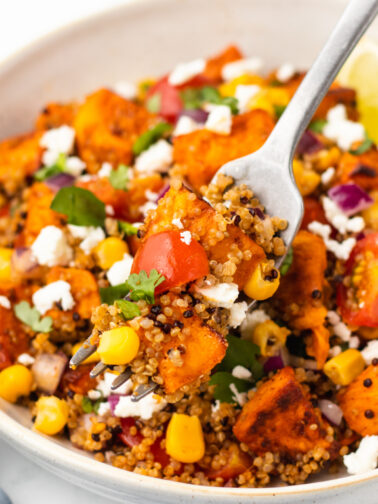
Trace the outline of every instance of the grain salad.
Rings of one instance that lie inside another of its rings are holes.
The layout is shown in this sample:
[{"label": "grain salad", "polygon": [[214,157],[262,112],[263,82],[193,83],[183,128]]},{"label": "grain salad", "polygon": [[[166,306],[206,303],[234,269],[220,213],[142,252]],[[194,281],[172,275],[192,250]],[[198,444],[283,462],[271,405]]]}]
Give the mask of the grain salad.
[{"label": "grain salad", "polygon": [[[178,64],[168,75],[134,84],[126,82],[92,92],[81,101],[47,104],[36,119],[33,131],[0,142],[0,398],[29,408],[33,430],[51,436],[64,436],[77,448],[90,452],[97,461],[140,474],[190,484],[235,487],[259,487],[278,484],[299,484],[321,471],[336,472],[344,468],[351,474],[374,469],[378,461],[378,151],[359,120],[355,90],[333,83],[298,144],[292,170],[306,207],[301,227],[290,248],[280,236],[289,224],[279,216],[269,214],[252,187],[237,186],[229,176],[212,177],[223,164],[261,148],[305,75],[288,63],[264,76],[256,58],[247,58],[233,45],[214,57]],[[85,359],[74,360],[85,349]],[[280,269],[275,265],[284,256]]]}]

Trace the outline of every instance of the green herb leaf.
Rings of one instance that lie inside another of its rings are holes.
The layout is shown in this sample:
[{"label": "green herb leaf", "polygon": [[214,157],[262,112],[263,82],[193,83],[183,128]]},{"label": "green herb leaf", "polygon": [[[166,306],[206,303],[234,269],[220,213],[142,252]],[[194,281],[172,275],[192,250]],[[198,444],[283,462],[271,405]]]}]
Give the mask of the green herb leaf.
[{"label": "green herb leaf", "polygon": [[190,110],[191,109],[196,109],[201,107],[203,100],[200,89],[196,88],[186,88],[180,92],[180,95],[184,105],[184,109]]},{"label": "green herb leaf", "polygon": [[41,318],[41,315],[36,308],[30,306],[27,301],[22,301],[14,306],[14,310],[17,318],[27,325],[31,327],[33,331],[46,333],[52,331],[52,317],[47,317]]},{"label": "green herb leaf", "polygon": [[106,400],[103,398],[99,398],[101,399],[96,400],[94,404],[93,405],[93,412],[97,414],[98,414],[99,408],[101,404],[102,403]]},{"label": "green herb leaf", "polygon": [[316,119],[309,124],[308,129],[316,133],[322,133],[324,127],[327,123],[327,120],[323,119]]},{"label": "green herb leaf", "polygon": [[148,275],[145,271],[142,271],[138,274],[131,274],[126,282],[130,290],[130,297],[132,301],[137,301],[142,299],[146,301],[150,304],[154,304],[155,300],[154,295],[155,288],[162,283],[165,279],[165,277],[161,275],[153,268]]},{"label": "green herb leaf", "polygon": [[119,299],[115,301],[115,303],[120,310],[124,318],[127,320],[133,319],[141,314],[139,307],[134,303],[123,299]]},{"label": "green herb leaf", "polygon": [[100,296],[101,302],[106,304],[111,305],[117,300],[124,298],[128,294],[130,290],[129,286],[125,283],[123,283],[118,285],[102,288],[99,289]]},{"label": "green herb leaf", "polygon": [[85,413],[89,413],[93,412],[93,406],[92,402],[89,398],[89,397],[84,396],[82,399],[82,403],[81,404],[82,408]]},{"label": "green herb leaf", "polygon": [[251,371],[253,380],[258,381],[263,375],[263,368],[257,358],[260,354],[260,350],[257,345],[248,340],[243,340],[236,336],[229,334],[227,337],[228,347],[224,358],[221,363],[216,366],[216,371],[226,371],[231,373],[235,366],[241,365]]},{"label": "green herb leaf", "polygon": [[275,105],[273,106],[277,119],[279,119],[283,113],[285,111],[286,107],[285,105]]},{"label": "green herb leaf", "polygon": [[183,101],[185,109],[195,109],[200,108],[206,102],[219,105],[225,105],[230,107],[231,111],[234,115],[238,113],[238,102],[236,98],[228,96],[226,97],[221,96],[218,90],[213,87],[208,86],[201,88],[187,88],[181,92],[181,97]]},{"label": "green herb leaf", "polygon": [[156,126],[142,134],[134,143],[132,148],[135,155],[139,155],[153,144],[163,136],[172,130],[172,125],[163,121],[156,125]]},{"label": "green herb leaf", "polygon": [[97,198],[92,192],[82,188],[71,186],[73,187],[64,187],[57,193],[52,202],[50,208],[67,216],[69,224],[72,224],[82,226],[90,226],[103,227],[106,215],[104,203]]},{"label": "green herb leaf", "polygon": [[293,249],[291,246],[288,250],[284,260],[281,265],[280,270],[280,272],[282,276],[286,275],[290,268],[293,260]]},{"label": "green herb leaf", "polygon": [[374,143],[371,139],[367,137],[356,149],[352,149],[348,152],[354,155],[360,155],[368,151],[372,147]]},{"label": "green herb leaf", "polygon": [[236,401],[230,387],[231,384],[234,384],[238,392],[247,392],[251,387],[251,382],[234,377],[231,373],[227,372],[218,372],[213,374],[209,382],[210,385],[215,385],[213,394],[214,398],[220,401],[220,402],[235,403]]},{"label": "green herb leaf", "polygon": [[65,154],[61,153],[58,158],[56,162],[52,165],[44,167],[34,173],[34,178],[39,181],[43,181],[52,176],[62,172],[66,171],[66,164],[67,158]]},{"label": "green herb leaf", "polygon": [[161,94],[157,92],[146,101],[146,107],[149,112],[154,114],[158,114],[160,112],[161,108]]},{"label": "green herb leaf", "polygon": [[127,236],[132,236],[137,234],[138,230],[138,228],[134,226],[130,223],[123,221],[118,221],[118,226],[120,231],[121,231]]},{"label": "green herb leaf", "polygon": [[116,189],[124,190],[126,191],[128,190],[127,185],[129,180],[128,173],[129,168],[125,165],[124,164],[120,164],[117,170],[112,170],[109,177],[109,180],[112,186]]}]

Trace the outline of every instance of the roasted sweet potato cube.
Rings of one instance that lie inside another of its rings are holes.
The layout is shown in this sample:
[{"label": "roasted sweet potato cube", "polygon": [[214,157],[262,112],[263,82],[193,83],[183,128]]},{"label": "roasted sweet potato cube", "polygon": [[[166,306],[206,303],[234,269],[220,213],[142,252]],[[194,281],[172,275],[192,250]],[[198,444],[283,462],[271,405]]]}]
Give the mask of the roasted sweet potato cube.
[{"label": "roasted sweet potato cube", "polygon": [[345,420],[350,428],[362,436],[373,435],[378,435],[378,366],[370,365],[345,389],[340,392],[339,397],[339,403],[344,415]]},{"label": "roasted sweet potato cube", "polygon": [[344,183],[353,182],[367,190],[378,189],[378,150],[373,148],[359,155],[354,155],[347,152],[343,153],[339,161],[336,174],[337,174],[337,183]]},{"label": "roasted sweet potato cube", "polygon": [[256,267],[265,257],[264,250],[235,225],[224,223],[223,239],[217,240],[215,236],[219,226],[219,217],[211,206],[183,186],[179,189],[171,188],[159,202],[157,210],[148,216],[146,222],[146,233],[145,238],[153,234],[172,229],[177,229],[172,223],[173,218],[180,218],[185,230],[190,231],[203,246],[210,260],[215,260],[220,263],[228,262],[228,255],[236,244],[242,252],[249,250],[252,254],[251,259],[242,261],[238,264],[234,279],[241,290]]},{"label": "roasted sweet potato cube", "polygon": [[230,135],[220,135],[205,129],[201,129],[186,135],[179,136],[174,139],[174,148],[173,153],[174,161],[180,165],[183,173],[194,188],[199,189],[203,184],[208,184],[218,169],[227,162],[255,151],[262,146],[273,128],[274,123],[270,115],[264,110],[257,109],[234,117]]},{"label": "roasted sweet potato cube", "polygon": [[76,133],[77,145],[80,157],[86,162],[88,171],[95,174],[100,168],[103,162],[109,162],[116,167],[119,163],[129,164],[132,159],[132,145],[138,137],[156,122],[156,118],[143,107],[125,99],[107,89],[102,89],[86,97],[86,101],[79,108],[74,121],[74,126]]},{"label": "roasted sweet potato cube", "polygon": [[311,333],[310,339],[310,343],[307,344],[306,349],[308,355],[314,357],[317,363],[318,369],[322,369],[327,359],[330,348],[329,340],[330,336],[329,330],[323,325],[320,326],[312,328]]},{"label": "roasted sweet potato cube", "polygon": [[78,107],[76,103],[63,104],[51,102],[41,112],[37,119],[35,124],[36,130],[41,131],[61,127],[59,126],[65,125],[72,126]]},{"label": "roasted sweet potato cube", "polygon": [[223,466],[218,469],[212,469],[206,474],[209,479],[221,478],[226,482],[231,479],[235,478],[252,467],[253,463],[253,459],[249,455],[242,451],[236,443],[232,443],[228,448],[228,452],[226,456],[226,462]]},{"label": "roasted sweet potato cube", "polygon": [[330,443],[326,438],[326,430],[327,424],[323,421],[319,410],[314,408],[302,386],[296,379],[293,369],[288,366],[277,372],[273,377],[260,386],[254,396],[244,406],[232,430],[239,441],[246,443],[253,452],[259,455],[269,452],[278,453],[294,457],[298,454],[305,453],[317,447],[322,447],[330,452],[331,457],[336,456],[336,443]]},{"label": "roasted sweet potato cube", "polygon": [[15,316],[13,310],[8,309],[0,306],[0,370],[1,370],[13,364],[19,354],[27,351],[28,345],[28,338],[21,323]]},{"label": "roasted sweet potato cube", "polygon": [[212,82],[218,82],[222,80],[222,68],[227,64],[232,62],[243,58],[243,56],[239,49],[235,46],[231,45],[219,54],[207,60],[206,67],[202,75]]}]

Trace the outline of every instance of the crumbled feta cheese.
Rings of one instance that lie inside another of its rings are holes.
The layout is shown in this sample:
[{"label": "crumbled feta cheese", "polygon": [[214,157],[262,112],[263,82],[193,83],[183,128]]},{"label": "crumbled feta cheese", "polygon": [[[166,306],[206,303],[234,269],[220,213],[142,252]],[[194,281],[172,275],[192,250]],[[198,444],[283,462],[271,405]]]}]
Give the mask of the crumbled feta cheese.
[{"label": "crumbled feta cheese", "polygon": [[327,185],[331,182],[334,177],[335,173],[335,168],[333,167],[329,167],[328,169],[323,172],[321,176],[321,180],[322,184],[326,186]]},{"label": "crumbled feta cheese", "polygon": [[151,201],[147,201],[146,203],[139,208],[140,212],[146,217],[149,211],[154,210],[157,208],[157,203],[155,203]]},{"label": "crumbled feta cheese", "polygon": [[100,178],[104,178],[109,177],[112,171],[112,165],[108,162],[104,162],[103,164],[102,162],[101,168],[98,172],[97,174]]},{"label": "crumbled feta cheese", "polygon": [[330,225],[323,224],[317,221],[313,221],[308,225],[308,229],[313,233],[317,235],[322,237],[325,243],[327,249],[331,252],[338,258],[342,260],[347,260],[352,250],[356,243],[356,238],[349,238],[340,243],[335,240],[330,239],[331,229]]},{"label": "crumbled feta cheese", "polygon": [[111,388],[113,382],[118,375],[110,372],[105,372],[102,380],[100,380],[97,386],[96,390],[100,392],[105,397],[115,394],[120,395],[127,394],[131,392],[133,387],[133,384],[131,379],[128,380],[116,389],[113,391]]},{"label": "crumbled feta cheese", "polygon": [[67,158],[66,163],[66,172],[76,177],[80,176],[86,167],[86,163],[82,161],[79,157],[73,156]]},{"label": "crumbled feta cheese", "polygon": [[91,250],[103,240],[106,238],[105,234],[102,228],[98,227],[90,226],[80,226],[69,224],[68,228],[71,234],[74,238],[81,239],[80,248],[88,255],[90,254]]},{"label": "crumbled feta cheese", "polygon": [[106,205],[105,207],[106,215],[109,216],[114,216],[115,214],[115,212],[113,206],[109,205]]},{"label": "crumbled feta cheese", "polygon": [[102,397],[101,391],[92,389],[93,390],[89,390],[87,394],[89,398],[90,399],[95,401],[100,398]]},{"label": "crumbled feta cheese", "polygon": [[349,348],[357,349],[358,348],[360,344],[360,340],[358,336],[351,336],[349,340]]},{"label": "crumbled feta cheese", "polygon": [[352,334],[350,330],[346,325],[346,324],[340,321],[333,326],[333,330],[334,334],[347,343],[350,339],[351,335]]},{"label": "crumbled feta cheese", "polygon": [[175,219],[171,219],[173,220],[171,221],[173,225],[180,229],[183,229],[184,227],[182,222],[180,218],[173,218]]},{"label": "crumbled feta cheese", "polygon": [[185,63],[178,64],[170,74],[168,78],[168,83],[174,86],[178,86],[190,80],[199,74],[203,72],[206,66],[206,61],[203,59],[198,59]]},{"label": "crumbled feta cheese", "polygon": [[91,181],[94,177],[92,175],[88,174],[85,174],[81,176],[78,179],[78,181],[82,182],[86,182],[84,183]]},{"label": "crumbled feta cheese", "polygon": [[65,235],[61,229],[55,226],[50,225],[43,228],[33,243],[31,247],[32,252],[39,265],[45,265],[50,267],[59,265],[63,266],[68,264],[72,257],[72,250],[68,244]]},{"label": "crumbled feta cheese", "polygon": [[232,375],[237,378],[245,380],[247,380],[251,379],[252,375],[252,373],[246,368],[243,366],[239,365],[235,367],[234,367],[232,371]]},{"label": "crumbled feta cheese", "polygon": [[295,74],[295,67],[290,63],[283,63],[278,69],[276,73],[276,77],[280,82],[284,83],[290,80]]},{"label": "crumbled feta cheese", "polygon": [[366,436],[362,439],[356,452],[344,455],[343,460],[349,474],[361,474],[373,470],[377,467],[378,451],[378,436],[374,435]]},{"label": "crumbled feta cheese", "polygon": [[378,358],[378,340],[370,340],[372,341],[368,341],[367,345],[365,347],[361,352],[362,355],[367,365],[371,364],[373,359]]},{"label": "crumbled feta cheese", "polygon": [[237,85],[235,92],[235,97],[238,101],[239,113],[247,112],[249,103],[254,96],[261,90],[260,86],[256,85]]},{"label": "crumbled feta cheese", "polygon": [[257,309],[247,313],[246,317],[241,326],[241,331],[242,339],[251,339],[253,332],[257,325],[266,321],[271,319],[270,318],[263,309]]},{"label": "crumbled feta cheese", "polygon": [[308,224],[308,229],[313,233],[323,238],[325,242],[329,237],[331,233],[331,228],[328,224],[323,224],[317,221],[313,221]]},{"label": "crumbled feta cheese", "polygon": [[56,163],[59,157],[59,155],[60,153],[56,151],[45,150],[42,155],[42,156],[41,160],[43,165],[48,166],[50,166]]},{"label": "crumbled feta cheese", "polygon": [[218,410],[219,412],[220,406],[221,404],[219,400],[216,400],[214,405],[213,403],[211,406],[211,410],[213,414],[217,412]]},{"label": "crumbled feta cheese", "polygon": [[45,314],[49,310],[53,307],[55,303],[59,302],[63,311],[71,310],[75,304],[75,302],[71,293],[71,287],[69,283],[62,280],[58,280],[47,285],[39,289],[33,294],[32,299],[34,305],[41,315]]},{"label": "crumbled feta cheese", "polygon": [[191,231],[184,231],[180,233],[180,240],[185,244],[189,246],[191,244],[192,236],[190,232]]},{"label": "crumbled feta cheese", "polygon": [[97,413],[100,416],[104,416],[110,413],[111,411],[110,404],[107,402],[101,402],[98,408]]},{"label": "crumbled feta cheese", "polygon": [[66,125],[61,125],[63,126],[46,131],[42,136],[40,140],[40,146],[54,152],[68,154],[72,151],[74,145],[75,133],[74,129]]},{"label": "crumbled feta cheese", "polygon": [[35,362],[35,358],[29,354],[27,353],[21,353],[17,358],[17,362],[25,366],[31,366]]},{"label": "crumbled feta cheese", "polygon": [[248,308],[247,302],[243,301],[244,302],[235,303],[231,306],[230,311],[229,323],[230,327],[235,328],[240,326],[245,319],[246,317],[246,312]]},{"label": "crumbled feta cheese", "polygon": [[362,124],[347,119],[346,109],[343,104],[339,104],[328,111],[327,118],[327,123],[324,127],[322,132],[324,136],[336,142],[339,147],[345,151],[349,150],[354,142],[359,141],[363,141],[365,137],[365,130]]},{"label": "crumbled feta cheese", "polygon": [[334,357],[338,355],[342,352],[342,350],[341,346],[337,345],[336,345],[332,347],[331,347],[329,351],[329,355],[330,357]]},{"label": "crumbled feta cheese", "polygon": [[233,383],[232,382],[229,386],[230,389],[232,393],[233,400],[241,406],[242,406],[247,402],[248,398],[247,393],[245,392],[238,392],[238,391],[235,384]]},{"label": "crumbled feta cheese", "polygon": [[352,218],[348,218],[342,211],[334,201],[327,197],[323,197],[322,202],[323,208],[327,219],[341,234],[345,234],[347,232],[359,232],[363,230],[365,226],[364,218],[358,216]]},{"label": "crumbled feta cheese", "polygon": [[114,263],[108,271],[107,273],[107,277],[109,281],[112,286],[118,285],[126,281],[130,274],[133,261],[133,257],[127,253],[125,253],[123,259]]},{"label": "crumbled feta cheese", "polygon": [[234,283],[221,283],[214,286],[207,287],[197,288],[197,292],[198,292],[208,301],[216,306],[230,309],[237,298],[239,294],[238,285]]},{"label": "crumbled feta cheese", "polygon": [[327,316],[328,319],[331,325],[335,325],[340,322],[341,319],[337,312],[330,310],[332,311],[328,311]]},{"label": "crumbled feta cheese", "polygon": [[128,100],[132,100],[136,98],[138,93],[138,91],[137,87],[134,83],[123,81],[116,83],[113,88],[115,92],[116,93],[122,97]]},{"label": "crumbled feta cheese", "polygon": [[156,202],[156,201],[158,197],[158,193],[152,191],[148,189],[145,192],[145,196],[148,201]]},{"label": "crumbled feta cheese", "polygon": [[176,124],[175,128],[172,134],[174,136],[186,135],[201,128],[201,126],[195,121],[191,118],[191,117],[183,115],[185,116],[181,116]]},{"label": "crumbled feta cheese", "polygon": [[173,161],[173,149],[171,144],[165,140],[161,139],[139,155],[136,160],[135,166],[138,171],[143,173],[164,172],[169,168]]},{"label": "crumbled feta cheese", "polygon": [[260,71],[262,67],[262,60],[259,58],[248,58],[246,59],[241,59],[227,64],[223,66],[222,71],[222,76],[223,80],[228,81],[232,80],[244,74],[254,74]]},{"label": "crumbled feta cheese", "polygon": [[210,112],[205,124],[205,128],[210,131],[212,131],[219,134],[228,135],[230,134],[232,126],[232,116],[230,107],[223,105],[210,105],[209,108]]},{"label": "crumbled feta cheese", "polygon": [[5,296],[4,295],[0,295],[0,306],[4,308],[9,309],[11,308],[11,304],[9,299]]},{"label": "crumbled feta cheese", "polygon": [[140,400],[135,402],[131,400],[131,396],[122,396],[119,401],[115,408],[114,412],[115,416],[123,418],[126,417],[138,417],[145,420],[152,418],[153,414],[162,410],[166,405],[166,401],[159,396],[155,394],[149,394]]}]

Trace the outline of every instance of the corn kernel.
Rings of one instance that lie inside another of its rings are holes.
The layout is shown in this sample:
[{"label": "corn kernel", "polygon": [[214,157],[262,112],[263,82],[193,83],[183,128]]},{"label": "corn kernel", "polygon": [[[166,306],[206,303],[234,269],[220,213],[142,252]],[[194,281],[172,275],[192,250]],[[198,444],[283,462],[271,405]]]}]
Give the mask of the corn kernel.
[{"label": "corn kernel", "polygon": [[166,434],[166,451],[171,457],[180,462],[187,463],[193,463],[198,461],[204,456],[205,450],[205,444],[201,424],[198,416],[191,416],[183,414],[174,413],[169,423]]},{"label": "corn kernel", "polygon": [[290,100],[290,96],[289,92],[285,89],[281,87],[270,87],[266,89],[266,95],[268,99],[273,105],[282,106],[287,106]]},{"label": "corn kernel", "polygon": [[100,242],[94,249],[94,253],[97,263],[102,269],[106,270],[110,268],[114,263],[123,259],[125,253],[128,253],[129,251],[127,244],[121,239],[117,237],[108,237]]},{"label": "corn kernel", "polygon": [[287,328],[278,326],[274,321],[270,320],[266,320],[266,321],[258,324],[255,328],[252,335],[252,341],[260,347],[261,354],[264,356],[271,356],[276,355],[278,350],[284,346],[288,335],[290,332]]},{"label": "corn kernel", "polygon": [[13,249],[1,247],[0,250],[0,284],[10,282],[11,278],[11,257],[13,253]]},{"label": "corn kernel", "polygon": [[[101,360],[99,355],[97,351],[96,351],[88,357],[83,361],[79,364],[85,364],[98,362]],[[75,344],[72,349],[72,355],[74,355],[81,347],[83,343],[83,342]]]},{"label": "corn kernel", "polygon": [[362,211],[362,216],[365,221],[366,225],[366,227],[370,228],[376,231],[378,231],[378,191],[373,191],[370,195],[373,199],[374,201],[372,205],[366,209]]},{"label": "corn kernel", "polygon": [[6,368],[0,372],[0,397],[12,403],[16,402],[19,397],[29,395],[33,382],[32,372],[26,367],[20,364],[16,364]]},{"label": "corn kernel", "polygon": [[262,264],[259,264],[254,271],[249,279],[244,286],[243,290],[247,296],[253,299],[260,300],[264,300],[271,297],[275,293],[278,288],[280,281],[280,274],[278,270],[277,278],[271,280],[269,279],[265,279],[262,268]]},{"label": "corn kernel", "polygon": [[260,109],[264,110],[269,113],[272,117],[275,117],[275,111],[273,105],[269,99],[267,95],[265,88],[254,95],[251,99],[248,105],[248,109],[251,110],[256,109]]},{"label": "corn kernel", "polygon": [[296,183],[300,192],[302,196],[306,196],[312,193],[317,187],[320,183],[321,179],[319,174],[312,170],[305,170],[302,162],[298,160],[293,160],[293,171]]},{"label": "corn kernel", "polygon": [[150,78],[142,80],[138,84],[138,99],[142,101],[146,98],[147,93],[150,88],[156,84],[156,80],[151,78]]},{"label": "corn kernel", "polygon": [[133,360],[138,353],[140,341],[138,335],[131,327],[123,326],[104,332],[101,336],[98,348],[98,353],[103,363],[113,365],[122,365],[127,364]]},{"label": "corn kernel", "polygon": [[219,91],[222,96],[234,96],[238,85],[255,85],[264,86],[264,79],[257,75],[252,75],[244,74],[228,82],[223,84],[219,87]]},{"label": "corn kernel", "polygon": [[336,356],[326,362],[323,369],[324,373],[337,385],[347,385],[353,381],[363,370],[365,366],[365,362],[360,352],[355,349],[349,349]]},{"label": "corn kernel", "polygon": [[36,408],[37,412],[34,427],[41,432],[48,435],[53,435],[59,433],[64,427],[68,419],[68,406],[65,401],[54,396],[42,397],[36,402]]}]

